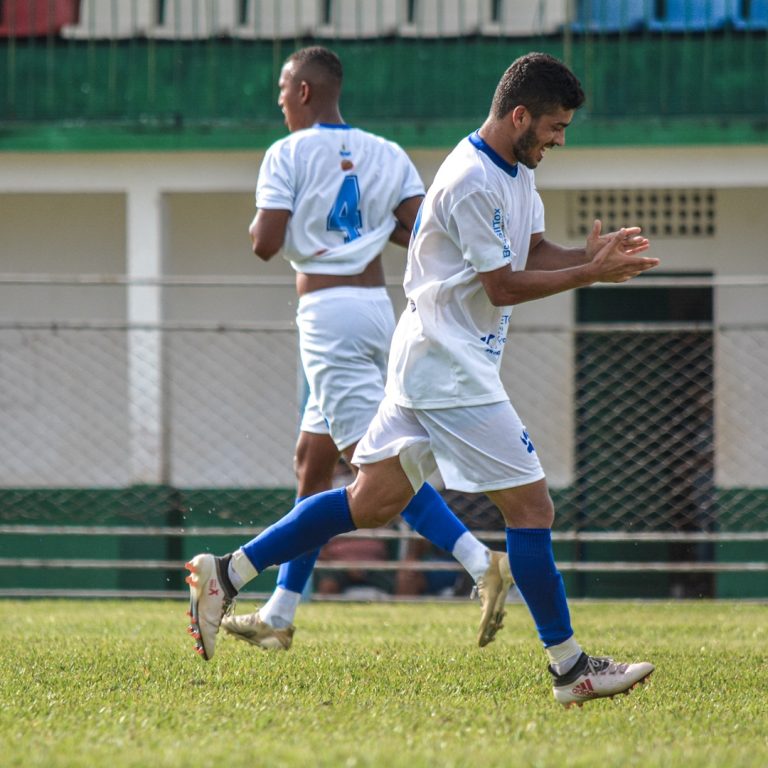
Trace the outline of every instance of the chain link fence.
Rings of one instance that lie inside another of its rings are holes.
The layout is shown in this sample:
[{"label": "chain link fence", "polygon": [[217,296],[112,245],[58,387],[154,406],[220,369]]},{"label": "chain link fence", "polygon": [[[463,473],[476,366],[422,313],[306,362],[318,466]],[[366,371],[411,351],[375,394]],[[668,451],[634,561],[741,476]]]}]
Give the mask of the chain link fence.
[{"label": "chain link fence", "polygon": [[[295,330],[290,323],[161,324],[141,326],[112,322],[0,322],[0,594],[180,595],[182,561],[204,548],[222,552],[235,547],[289,510],[294,494],[292,459],[302,394]],[[586,289],[573,324],[557,328],[513,327],[501,374],[542,458],[557,510],[555,536],[558,558],[572,594],[589,596],[768,595],[768,323],[763,319],[768,281],[742,285],[700,279],[714,309],[709,320],[621,321],[597,308],[610,305],[609,290],[629,298],[631,288]],[[318,564],[321,575],[351,569],[421,576],[425,582],[442,572],[455,594],[458,567],[441,553],[425,552],[403,525],[368,534],[380,547],[355,565],[336,554]],[[504,548],[502,517],[484,497],[444,491],[448,502],[468,525],[495,548]],[[731,323],[719,319],[719,297],[728,294],[754,320]],[[252,587],[258,594],[271,589],[275,572],[267,572]],[[128,280],[114,290],[132,290]]]}]

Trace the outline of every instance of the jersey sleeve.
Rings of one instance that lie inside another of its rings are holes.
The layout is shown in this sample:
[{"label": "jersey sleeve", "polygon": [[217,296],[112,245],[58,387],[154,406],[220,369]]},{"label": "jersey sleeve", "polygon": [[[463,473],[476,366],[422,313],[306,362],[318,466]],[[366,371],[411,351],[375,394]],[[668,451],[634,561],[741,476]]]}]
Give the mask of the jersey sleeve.
[{"label": "jersey sleeve", "polygon": [[494,202],[489,194],[482,192],[472,192],[459,200],[453,207],[449,215],[448,230],[459,246],[464,258],[478,272],[488,272],[502,267],[511,263],[512,255],[510,243],[504,228],[502,209],[501,205]]},{"label": "jersey sleeve", "polygon": [[295,196],[295,171],[289,145],[285,142],[280,142],[271,146],[267,151],[259,171],[256,188],[256,208],[261,209],[276,209],[293,211]]},{"label": "jersey sleeve", "polygon": [[533,200],[531,226],[531,234],[543,233],[545,230],[545,212],[544,205],[538,192],[534,187],[533,194]]},{"label": "jersey sleeve", "polygon": [[425,188],[416,168],[404,150],[398,147],[400,156],[400,161],[404,166],[403,181],[399,196],[399,202],[418,196],[424,196],[425,192]]}]

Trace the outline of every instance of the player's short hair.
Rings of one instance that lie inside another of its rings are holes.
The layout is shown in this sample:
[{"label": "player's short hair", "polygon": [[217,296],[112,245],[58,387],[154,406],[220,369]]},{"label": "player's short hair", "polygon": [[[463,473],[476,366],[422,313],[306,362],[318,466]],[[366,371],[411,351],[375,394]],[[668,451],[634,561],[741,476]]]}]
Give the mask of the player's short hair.
[{"label": "player's short hair", "polygon": [[341,62],[338,56],[331,50],[321,46],[311,46],[297,50],[288,57],[286,62],[293,62],[296,72],[311,70],[320,73],[333,83],[340,87],[343,77],[343,71]]},{"label": "player's short hair", "polygon": [[504,73],[496,88],[491,107],[491,116],[497,119],[503,118],[518,105],[525,106],[534,118],[560,109],[573,110],[577,109],[583,104],[585,96],[578,79],[563,63],[549,54],[533,52],[516,59]]}]

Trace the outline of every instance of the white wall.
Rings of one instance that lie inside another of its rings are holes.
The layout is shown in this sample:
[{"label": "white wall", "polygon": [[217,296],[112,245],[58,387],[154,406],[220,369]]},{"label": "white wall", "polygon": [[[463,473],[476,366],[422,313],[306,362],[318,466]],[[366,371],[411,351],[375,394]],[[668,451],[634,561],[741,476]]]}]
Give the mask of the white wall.
[{"label": "white wall", "polygon": [[[0,285],[0,321],[7,326],[0,342],[0,361],[35,373],[36,388],[26,390],[18,377],[0,376],[0,401],[15,420],[0,427],[14,430],[20,442],[41,418],[56,421],[58,372],[64,364],[50,351],[46,369],[29,349],[29,337],[8,332],[7,324],[22,321],[118,321],[151,317],[160,310],[165,322],[204,325],[231,323],[268,326],[273,334],[256,346],[237,348],[211,332],[194,337],[180,332],[158,347],[144,339],[144,367],[126,361],[125,338],[117,339],[98,355],[80,347],[76,366],[68,354],[71,397],[90,390],[103,369],[109,386],[90,432],[69,449],[42,435],[0,480],[3,484],[114,483],[169,480],[184,485],[247,484],[290,485],[297,410],[295,334],[292,329],[295,300],[290,267],[278,257],[266,265],[251,254],[246,230],[253,214],[253,188],[262,154],[257,152],[175,153],[2,154],[0,160],[0,274],[170,275],[266,278],[262,286],[137,288],[105,287]],[[562,148],[547,156],[536,177],[547,207],[547,235],[565,244],[568,191],[583,189],[707,187],[718,191],[718,229],[713,239],[655,238],[653,249],[669,271],[712,269],[717,276],[767,274],[768,149],[759,146],[604,149]],[[572,295],[565,295],[515,308],[511,351],[505,358],[504,375],[523,419],[531,422],[552,485],[568,484],[572,476]],[[717,348],[717,419],[718,481],[722,484],[766,484],[760,468],[768,463],[764,420],[748,414],[765,414],[766,345],[748,348],[733,339]],[[768,322],[766,286],[751,289],[720,287],[715,294],[718,323]],[[397,309],[402,306],[403,251],[390,246],[383,259]],[[136,399],[156,405],[157,411],[129,440],[123,436]],[[429,184],[445,152],[420,150],[410,153]],[[224,368],[236,393],[236,403],[222,403],[207,384]],[[94,474],[79,457],[93,454],[94,440],[113,447],[102,452],[105,466]],[[142,379],[155,366],[163,366],[173,381],[170,393],[161,391],[160,382]],[[174,424],[170,466],[159,454],[167,450],[160,433],[170,414]],[[730,380],[729,371],[751,359],[753,373]],[[237,441],[231,438],[231,426],[243,420]],[[135,460],[142,451],[158,461]]]}]

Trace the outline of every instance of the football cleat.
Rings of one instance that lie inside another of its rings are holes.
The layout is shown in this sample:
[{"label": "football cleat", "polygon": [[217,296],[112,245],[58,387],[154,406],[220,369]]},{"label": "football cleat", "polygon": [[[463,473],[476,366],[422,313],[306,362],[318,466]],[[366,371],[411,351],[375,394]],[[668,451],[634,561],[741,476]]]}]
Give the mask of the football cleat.
[{"label": "football cleat", "polygon": [[257,612],[249,614],[237,615],[230,613],[224,616],[221,625],[226,632],[239,639],[266,650],[290,650],[295,629],[293,625],[282,628],[275,628],[262,620]]},{"label": "football cleat", "polygon": [[507,553],[491,550],[490,555],[490,563],[487,571],[477,582],[474,594],[478,596],[480,600],[482,615],[478,635],[478,643],[481,648],[494,640],[496,634],[502,627],[505,614],[505,604],[509,591],[514,583]]},{"label": "football cleat", "polygon": [[190,590],[190,607],[188,613],[190,621],[187,631],[196,641],[195,649],[205,660],[209,660],[214,656],[216,638],[222,619],[233,608],[235,595],[227,592],[223,582],[229,582],[225,573],[222,579],[222,572],[226,567],[226,560],[209,554],[199,554],[185,565],[191,573],[185,578]]},{"label": "football cleat", "polygon": [[554,677],[553,691],[555,699],[567,708],[575,705],[581,707],[585,701],[594,699],[614,696],[620,693],[627,694],[639,684],[643,684],[654,670],[654,665],[648,662],[628,663],[619,663],[609,658],[599,657],[592,657],[582,653],[574,668],[564,675],[556,676],[550,666],[550,671]]}]

